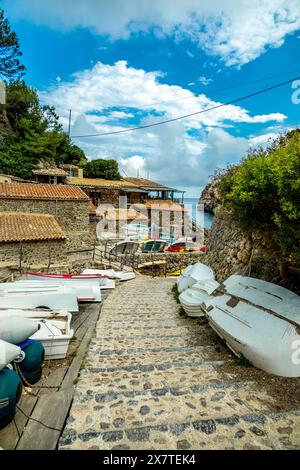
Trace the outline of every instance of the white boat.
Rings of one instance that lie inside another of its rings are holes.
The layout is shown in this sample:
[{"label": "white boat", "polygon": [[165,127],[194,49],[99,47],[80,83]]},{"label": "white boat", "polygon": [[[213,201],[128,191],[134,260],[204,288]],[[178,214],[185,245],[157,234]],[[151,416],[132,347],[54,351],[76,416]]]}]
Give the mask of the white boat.
[{"label": "white boat", "polygon": [[113,246],[110,251],[110,254],[114,256],[127,255],[134,254],[138,251],[139,247],[139,243],[134,241],[120,241]]},{"label": "white boat", "polygon": [[76,294],[73,288],[61,288],[61,290],[45,292],[29,292],[25,289],[21,292],[8,292],[3,289],[0,290],[0,308],[36,308],[45,307],[51,309],[63,309],[77,312],[79,309]]},{"label": "white boat", "polygon": [[22,280],[16,281],[12,283],[4,283],[0,284],[0,290],[4,286],[9,285],[9,290],[16,291],[26,288],[26,291],[30,291],[32,290],[36,292],[39,291],[54,291],[63,288],[70,288],[70,287],[76,291],[77,300],[80,302],[101,302],[101,293],[98,282],[90,281],[89,283],[78,281],[72,281],[72,285],[67,281],[61,280],[54,282],[41,279],[43,280]]},{"label": "white boat", "polygon": [[238,356],[243,356],[255,366],[271,374],[287,377],[300,377],[300,297],[284,288],[264,281],[239,276],[231,277],[224,284],[224,288],[232,292],[221,296],[210,297],[205,303],[206,315],[211,326],[226,343],[231,350]]},{"label": "white boat", "polygon": [[[111,289],[115,288],[115,283],[114,281],[104,277],[100,277],[99,275],[85,275],[81,274],[77,275],[47,275],[43,273],[27,273],[26,278],[28,280],[33,280],[39,282],[44,281],[51,283],[58,283],[62,285],[71,287],[78,282],[83,283],[87,285],[96,285],[100,287],[100,289]],[[94,282],[96,284],[90,284]]]},{"label": "white boat", "polygon": [[44,346],[45,352],[45,359],[62,359],[66,357],[70,341],[72,338],[74,333],[71,327],[72,316],[70,312],[64,311],[51,311],[51,312],[43,310],[12,310],[8,309],[0,311],[0,320],[11,318],[12,314],[25,319],[29,319],[34,323],[36,328],[38,328],[35,333],[30,336],[31,339],[40,340]]},{"label": "white boat", "polygon": [[109,270],[91,269],[86,269],[81,273],[84,274],[99,274],[105,276],[109,279],[117,279],[121,281],[125,281],[130,280],[135,278],[135,273],[133,272]]},{"label": "white boat", "polygon": [[177,282],[178,292],[181,293],[192,286],[194,284],[199,281],[206,280],[214,280],[215,276],[213,270],[208,266],[199,262],[192,265],[190,265],[185,269],[180,277],[179,277]]},{"label": "white boat", "polygon": [[16,316],[14,312],[14,314],[7,317],[3,316],[0,316],[0,339],[16,345],[17,345],[28,339],[29,337],[37,332],[40,326],[35,322],[28,318],[25,318],[21,316]]},{"label": "white boat", "polygon": [[205,316],[205,303],[214,292],[220,285],[217,281],[213,280],[206,280],[202,281],[199,281],[192,285],[193,286],[184,291],[179,295],[179,299],[180,303],[184,310],[187,315],[191,317],[198,317]]},{"label": "white boat", "polygon": [[0,370],[1,370],[6,367],[9,363],[20,357],[22,353],[21,348],[17,346],[0,339]]}]

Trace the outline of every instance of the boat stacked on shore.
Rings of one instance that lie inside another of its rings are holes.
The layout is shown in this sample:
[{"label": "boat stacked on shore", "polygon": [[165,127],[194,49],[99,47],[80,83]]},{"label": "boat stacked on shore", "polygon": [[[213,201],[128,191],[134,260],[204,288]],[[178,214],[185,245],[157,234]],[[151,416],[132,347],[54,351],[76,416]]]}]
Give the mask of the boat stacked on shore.
[{"label": "boat stacked on shore", "polygon": [[211,271],[204,269],[200,262],[187,267],[177,282],[180,303],[188,316],[195,317],[206,317],[209,324],[236,356],[245,358],[253,365],[271,374],[287,377],[300,377],[300,296],[280,286],[261,280],[249,277],[237,275],[230,276],[224,283],[220,284],[211,276],[205,277]]}]

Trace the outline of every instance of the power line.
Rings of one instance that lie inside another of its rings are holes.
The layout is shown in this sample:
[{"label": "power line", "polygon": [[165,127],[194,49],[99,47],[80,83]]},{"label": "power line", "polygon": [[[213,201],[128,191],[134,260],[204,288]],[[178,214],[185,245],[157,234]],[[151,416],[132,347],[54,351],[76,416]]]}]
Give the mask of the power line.
[{"label": "power line", "polygon": [[[242,83],[236,85],[232,85],[224,88],[218,89],[209,89],[209,87],[204,90],[208,93],[205,94],[218,93],[232,89],[238,88],[252,84],[288,75],[292,73],[299,72],[300,70],[299,68],[297,68],[284,73],[274,75]],[[166,104],[181,101],[193,99],[195,98],[195,94],[194,96],[184,97],[172,100],[167,100],[158,102],[154,102],[147,104],[143,105],[139,105],[138,108],[146,108],[151,107],[155,105],[162,104]],[[133,108],[137,106],[123,106],[121,107],[128,108]]]},{"label": "power line", "polygon": [[176,121],[197,115],[201,114],[227,106],[249,98],[253,97],[280,87],[290,83],[300,78],[299,76],[284,82],[279,83],[261,90],[252,93],[239,98],[234,99],[224,103],[199,111],[161,121],[145,125],[139,126],[134,127],[121,130],[102,133],[91,134],[83,135],[77,135],[71,137],[75,138],[82,138],[91,137],[112,135],[130,132],[132,131],[149,128],[160,125]]}]

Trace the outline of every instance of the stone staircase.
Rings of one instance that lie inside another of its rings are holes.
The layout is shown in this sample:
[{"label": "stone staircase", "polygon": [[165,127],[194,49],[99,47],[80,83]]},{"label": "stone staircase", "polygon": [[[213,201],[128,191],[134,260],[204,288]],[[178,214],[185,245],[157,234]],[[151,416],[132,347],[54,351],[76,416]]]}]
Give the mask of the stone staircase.
[{"label": "stone staircase", "polygon": [[179,309],[170,290],[175,280],[139,276],[134,280],[120,285],[105,301],[97,327],[95,336],[91,343],[76,391],[74,400],[66,426],[60,440],[60,449],[146,449],[150,450],[225,449],[295,449],[300,447],[300,398],[295,397],[294,390],[299,390],[299,380],[275,378],[255,369],[237,365],[232,355],[208,326],[195,319],[179,317]]}]

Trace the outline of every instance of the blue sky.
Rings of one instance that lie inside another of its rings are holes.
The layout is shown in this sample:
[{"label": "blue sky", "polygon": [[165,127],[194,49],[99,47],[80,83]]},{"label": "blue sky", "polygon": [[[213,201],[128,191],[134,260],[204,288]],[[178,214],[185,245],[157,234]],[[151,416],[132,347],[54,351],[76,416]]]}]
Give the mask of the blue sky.
[{"label": "blue sky", "polygon": [[[68,109],[72,109],[72,136],[107,132],[145,124],[203,110],[300,75],[299,51],[300,45],[300,0],[239,0],[238,5],[235,0],[212,0],[208,2],[200,0],[154,0],[150,2],[143,0],[77,0],[75,9],[72,0],[53,0],[49,3],[32,0],[2,0],[1,4],[20,40],[24,63],[27,67],[26,82],[38,90],[42,101],[55,106],[63,124],[67,126]],[[114,158],[118,160],[122,173],[132,176],[150,174],[150,178],[187,190],[188,196],[197,196],[215,169],[237,161],[252,147],[259,144],[266,145],[267,141],[288,129],[298,126],[300,105],[293,103],[291,84],[266,94],[177,122],[125,134],[87,138],[73,138],[74,142],[82,147],[89,158]]]}]

